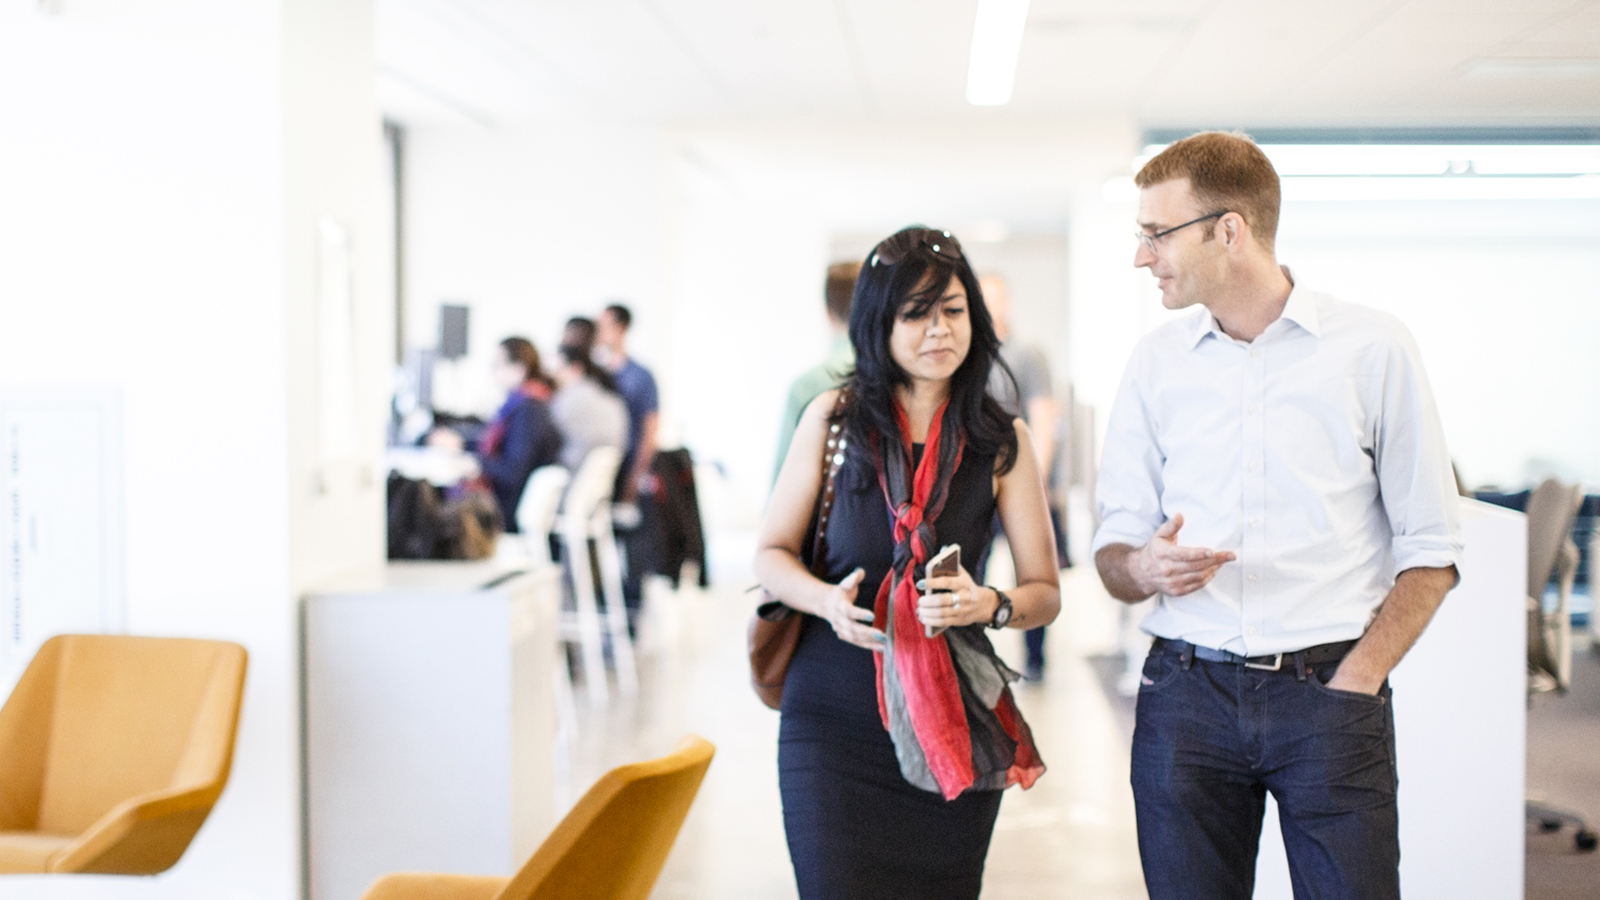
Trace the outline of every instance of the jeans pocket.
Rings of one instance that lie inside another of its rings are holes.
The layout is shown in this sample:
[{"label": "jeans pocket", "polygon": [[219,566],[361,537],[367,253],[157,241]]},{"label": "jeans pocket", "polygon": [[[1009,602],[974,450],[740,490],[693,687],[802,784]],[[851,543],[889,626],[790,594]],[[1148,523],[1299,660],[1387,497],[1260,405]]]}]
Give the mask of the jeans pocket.
[{"label": "jeans pocket", "polygon": [[1353,691],[1332,688],[1327,685],[1327,681],[1331,680],[1337,670],[1337,662],[1314,669],[1307,681],[1311,684],[1314,690],[1328,697],[1344,701],[1360,702],[1372,705],[1381,706],[1387,702],[1388,685],[1387,680],[1376,695]]},{"label": "jeans pocket", "polygon": [[1143,694],[1159,690],[1170,684],[1182,670],[1178,654],[1158,648],[1152,648],[1145,661],[1141,673],[1139,693]]}]

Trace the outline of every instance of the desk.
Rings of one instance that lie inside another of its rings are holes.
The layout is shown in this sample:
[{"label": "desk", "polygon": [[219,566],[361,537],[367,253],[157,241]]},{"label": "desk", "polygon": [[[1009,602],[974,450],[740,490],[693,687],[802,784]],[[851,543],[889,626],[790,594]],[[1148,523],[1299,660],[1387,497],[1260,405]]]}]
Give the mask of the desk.
[{"label": "desk", "polygon": [[471,453],[430,447],[391,447],[386,450],[385,459],[386,466],[389,471],[414,480],[425,480],[439,487],[449,487],[479,474],[480,466],[476,458]]},{"label": "desk", "polygon": [[[1474,500],[1462,499],[1462,522],[1465,545],[1460,584],[1447,598],[1426,632],[1392,675],[1398,760],[1402,893],[1408,900],[1521,900],[1524,891],[1526,687],[1526,516]],[[1270,798],[1262,835],[1255,897],[1259,900],[1290,900],[1292,894],[1276,809]]]},{"label": "desk", "polygon": [[553,684],[559,592],[558,569],[529,574],[490,562],[391,562],[381,586],[308,596],[304,618],[307,857],[310,900],[355,900],[375,878],[390,871],[413,870],[509,876],[526,860],[554,824],[555,710]]}]

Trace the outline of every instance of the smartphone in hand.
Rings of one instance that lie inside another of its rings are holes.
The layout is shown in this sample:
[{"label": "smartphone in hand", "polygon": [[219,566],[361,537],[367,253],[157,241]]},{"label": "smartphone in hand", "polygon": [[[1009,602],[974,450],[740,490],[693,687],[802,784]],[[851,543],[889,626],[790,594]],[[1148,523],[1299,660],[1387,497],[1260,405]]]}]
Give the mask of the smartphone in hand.
[{"label": "smartphone in hand", "polygon": [[[955,576],[961,571],[961,549],[959,544],[950,544],[942,547],[926,564],[925,577],[930,578]],[[933,626],[925,625],[925,637],[932,638],[946,630],[943,626]]]}]

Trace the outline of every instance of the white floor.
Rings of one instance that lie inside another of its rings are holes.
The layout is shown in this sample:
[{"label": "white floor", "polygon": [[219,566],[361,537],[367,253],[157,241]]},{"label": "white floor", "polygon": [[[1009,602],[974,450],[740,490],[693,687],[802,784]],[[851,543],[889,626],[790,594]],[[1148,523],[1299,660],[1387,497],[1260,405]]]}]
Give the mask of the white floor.
[{"label": "white floor", "polygon": [[[754,583],[748,566],[753,540],[739,535],[718,537],[713,546],[714,589],[669,591],[663,583],[651,591],[652,614],[641,638],[641,694],[598,714],[584,710],[573,750],[568,800],[610,766],[666,752],[684,733],[697,732],[717,744],[717,755],[654,896],[703,900],[780,900],[796,896],[783,835],[776,769],[778,714],[762,706],[748,687],[744,632],[754,599],[740,590]],[[1116,604],[1103,594],[1094,573],[1081,568],[1065,572],[1062,617],[1049,633],[1049,667],[1044,684],[1021,686],[1017,697],[1050,770],[1031,791],[1011,790],[1003,804],[987,867],[984,898],[1128,900],[1145,897],[1138,866],[1128,774],[1128,736],[1086,660],[1089,653],[1106,651],[1116,634]],[[1000,651],[1021,668],[1021,634],[1005,634]]]}]

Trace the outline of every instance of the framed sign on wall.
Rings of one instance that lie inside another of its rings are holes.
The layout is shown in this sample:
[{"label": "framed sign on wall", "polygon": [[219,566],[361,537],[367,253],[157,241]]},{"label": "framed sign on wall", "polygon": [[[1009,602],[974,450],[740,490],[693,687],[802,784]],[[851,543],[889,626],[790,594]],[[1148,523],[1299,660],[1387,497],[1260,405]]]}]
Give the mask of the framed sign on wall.
[{"label": "framed sign on wall", "polygon": [[0,389],[0,678],[8,687],[45,639],[61,632],[120,632],[124,626],[120,396],[114,389]]}]

